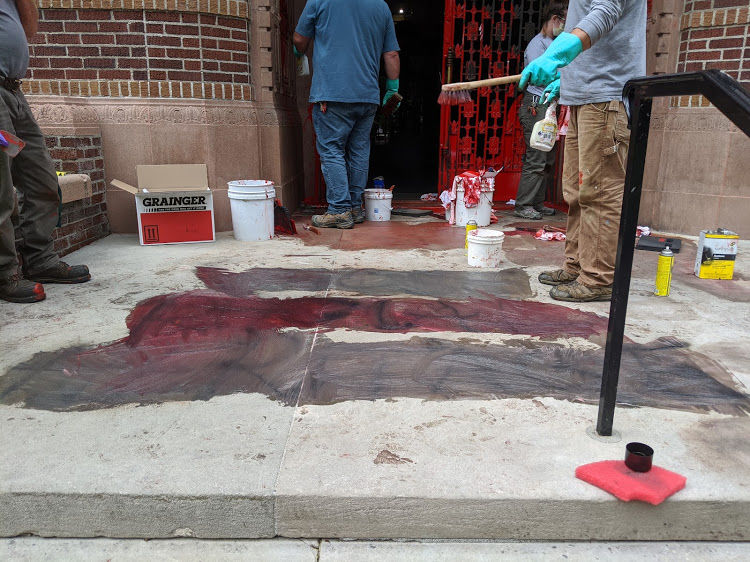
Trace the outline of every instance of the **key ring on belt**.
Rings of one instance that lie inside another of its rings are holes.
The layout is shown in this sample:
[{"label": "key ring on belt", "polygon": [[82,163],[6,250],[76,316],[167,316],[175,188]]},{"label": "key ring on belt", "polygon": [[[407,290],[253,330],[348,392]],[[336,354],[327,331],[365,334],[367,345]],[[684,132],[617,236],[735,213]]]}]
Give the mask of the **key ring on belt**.
[{"label": "key ring on belt", "polygon": [[0,75],[0,86],[11,92],[14,92],[20,89],[23,80],[8,78]]}]

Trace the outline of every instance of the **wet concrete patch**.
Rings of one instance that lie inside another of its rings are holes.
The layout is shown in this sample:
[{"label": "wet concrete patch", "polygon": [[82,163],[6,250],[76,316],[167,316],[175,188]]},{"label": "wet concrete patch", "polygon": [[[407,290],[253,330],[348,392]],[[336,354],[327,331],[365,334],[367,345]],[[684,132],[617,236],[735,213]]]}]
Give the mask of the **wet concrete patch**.
[{"label": "wet concrete patch", "polygon": [[237,273],[211,267],[198,267],[196,273],[208,288],[236,297],[250,296],[262,292],[302,291],[311,292],[321,292],[328,289],[360,295],[375,296],[404,295],[461,300],[472,298],[497,297],[522,300],[532,296],[528,274],[517,268],[495,271],[399,271],[372,269],[343,269],[335,271],[314,269],[257,268]]},{"label": "wet concrete patch", "polygon": [[[351,400],[369,400],[408,397],[435,400],[520,398],[548,397],[590,403],[598,402],[604,350],[584,351],[553,345],[537,344],[535,349],[473,344],[416,337],[407,342],[348,344],[321,342],[315,345],[299,404],[330,404]],[[646,345],[631,343],[624,345],[617,402],[628,405],[698,411],[714,411],[730,414],[745,414],[750,411],[750,398],[710,377],[700,366],[707,358],[699,358],[679,342],[668,338],[663,338]]]}]

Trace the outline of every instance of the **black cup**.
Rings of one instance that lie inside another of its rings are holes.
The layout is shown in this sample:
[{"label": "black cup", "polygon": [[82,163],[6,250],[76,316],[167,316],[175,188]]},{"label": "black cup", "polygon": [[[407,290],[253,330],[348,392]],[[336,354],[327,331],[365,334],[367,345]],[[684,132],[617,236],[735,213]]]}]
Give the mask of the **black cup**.
[{"label": "black cup", "polygon": [[653,454],[654,452],[652,448],[642,443],[632,442],[626,445],[625,463],[628,468],[636,472],[648,472],[652,466]]}]

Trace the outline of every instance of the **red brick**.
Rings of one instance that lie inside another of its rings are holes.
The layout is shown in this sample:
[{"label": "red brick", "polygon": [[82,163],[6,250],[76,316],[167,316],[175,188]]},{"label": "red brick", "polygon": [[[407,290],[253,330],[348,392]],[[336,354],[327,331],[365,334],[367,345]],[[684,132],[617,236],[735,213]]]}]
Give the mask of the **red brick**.
[{"label": "red brick", "polygon": [[149,67],[157,69],[183,69],[183,64],[181,60],[169,59],[149,59]]},{"label": "red brick", "polygon": [[125,20],[142,21],[143,17],[143,11],[112,11],[115,20]]},{"label": "red brick", "polygon": [[214,61],[206,60],[205,59],[201,62],[203,62],[203,69],[206,70],[218,70],[219,66],[218,62]]},{"label": "red brick", "polygon": [[202,61],[198,60],[188,60],[184,61],[184,66],[185,70],[200,70],[202,66]]},{"label": "red brick", "polygon": [[99,24],[99,31],[109,33],[127,33],[129,23],[123,22],[103,22]]},{"label": "red brick", "polygon": [[201,47],[207,49],[214,49],[216,48],[218,43],[216,39],[201,38]]},{"label": "red brick", "polygon": [[231,82],[232,78],[231,74],[222,73],[218,72],[204,72],[203,74],[204,80],[208,81],[219,82]]},{"label": "red brick", "polygon": [[130,51],[129,47],[105,46],[99,48],[102,55],[107,56],[115,56],[119,57],[122,56],[126,56],[126,57],[130,55]]},{"label": "red brick", "polygon": [[93,22],[87,22],[65,21],[64,24],[64,28],[66,32],[98,32],[98,27],[97,23]]},{"label": "red brick", "polygon": [[30,51],[33,55],[38,56],[66,56],[66,47],[61,46],[34,45],[30,47]]},{"label": "red brick", "polygon": [[50,58],[50,68],[82,68],[83,66],[82,59],[78,58],[68,57],[61,58]]},{"label": "red brick", "polygon": [[115,68],[115,58],[87,58],[85,66],[88,68]]},{"label": "red brick", "polygon": [[247,51],[247,44],[242,42],[230,41],[219,41],[219,49],[239,51]]},{"label": "red brick", "polygon": [[78,19],[78,15],[75,10],[53,9],[44,9],[43,16],[45,21],[50,20],[74,20]]},{"label": "red brick", "polygon": [[113,13],[116,14],[118,13],[107,10],[79,10],[78,15],[78,19],[82,21],[111,21]]},{"label": "red brick", "polygon": [[94,56],[99,56],[101,52],[101,47],[69,46],[67,49],[67,56],[79,56],[83,57]]},{"label": "red brick", "polygon": [[146,21],[178,22],[180,21],[180,14],[175,12],[156,12],[146,11]]},{"label": "red brick", "polygon": [[247,66],[240,63],[222,62],[220,65],[220,70],[223,72],[231,72],[235,73],[237,72],[242,73],[246,73],[248,70]]},{"label": "red brick", "polygon": [[742,49],[726,49],[722,51],[722,59],[725,60],[738,59],[742,58]]},{"label": "red brick", "polygon": [[200,14],[199,19],[201,25],[207,25],[214,26],[216,25],[217,17],[213,15],[204,14]]},{"label": "red brick", "polygon": [[33,68],[50,68],[50,62],[48,58],[30,57],[29,62],[29,66]]},{"label": "red brick", "polygon": [[700,50],[705,49],[707,45],[707,41],[705,40],[702,40],[698,41],[690,41],[689,45],[687,47],[683,46],[681,46],[682,51],[683,50]]},{"label": "red brick", "polygon": [[140,58],[117,58],[117,65],[119,68],[138,69],[143,69],[147,68],[147,64],[145,59]]},{"label": "red brick", "polygon": [[747,0],[714,0],[713,8],[740,7],[747,7]]},{"label": "red brick", "polygon": [[174,46],[178,47],[181,45],[181,41],[179,37],[169,36],[149,36],[148,41],[148,45],[167,46]]},{"label": "red brick", "polygon": [[[167,76],[166,71],[158,70],[150,70],[149,72],[150,76],[150,80],[160,81],[161,80],[166,80]],[[150,94],[158,96],[158,84],[153,83],[149,85],[149,89],[151,92],[152,87],[156,88],[156,93]]]},{"label": "red brick", "polygon": [[159,47],[150,47],[147,49],[148,57],[151,58],[162,58],[166,57],[166,49]]},{"label": "red brick", "polygon": [[48,43],[54,44],[65,45],[76,44],[80,44],[81,40],[80,35],[72,34],[51,34],[46,37]]},{"label": "red brick", "polygon": [[235,40],[239,40],[245,42],[247,41],[247,33],[248,32],[244,31],[233,30],[231,34],[231,38]]},{"label": "red brick", "polygon": [[199,49],[188,49],[177,48],[173,49],[166,49],[166,56],[171,58],[194,59],[199,59],[201,58]]},{"label": "red brick", "polygon": [[146,23],[146,32],[150,34],[164,34],[164,23]]},{"label": "red brick", "polygon": [[80,42],[84,44],[97,44],[108,45],[112,43],[112,35],[90,34],[85,34],[81,36]]},{"label": "red brick", "polygon": [[117,44],[122,45],[141,45],[145,44],[145,36],[137,34],[131,35],[116,35],[115,38]]},{"label": "red brick", "polygon": [[172,35],[198,35],[199,29],[197,25],[176,25],[166,24],[165,27],[165,33]]},{"label": "red brick", "polygon": [[729,70],[738,70],[740,67],[740,61],[722,61],[718,62],[714,61],[706,62],[706,69],[716,69],[728,71]]},{"label": "red brick", "polygon": [[736,36],[744,36],[747,31],[747,26],[732,26],[725,28],[725,36],[729,37]]},{"label": "red brick", "polygon": [[246,29],[247,25],[246,21],[241,19],[219,16],[217,19],[217,24],[224,27],[228,27],[240,29]]},{"label": "red brick", "polygon": [[743,45],[743,38],[732,38],[730,39],[721,39],[711,40],[708,45],[712,49],[737,48],[741,48]]},{"label": "red brick", "polygon": [[146,57],[146,47],[142,47],[138,46],[140,47],[132,47],[131,49],[130,56],[135,57],[142,57],[140,58]]},{"label": "red brick", "polygon": [[198,14],[188,13],[182,13],[181,16],[181,20],[183,23],[190,24],[198,23]]},{"label": "red brick", "polygon": [[99,75],[96,69],[82,69],[80,70],[65,70],[64,75],[65,79],[72,80],[94,80],[99,78]]},{"label": "red brick", "polygon": [[99,70],[99,76],[101,79],[112,80],[127,80],[131,78],[130,72],[126,70],[120,70],[109,69],[105,70]]},{"label": "red brick", "polygon": [[169,81],[201,81],[201,73],[199,72],[173,71],[170,71],[167,73]]},{"label": "red brick", "polygon": [[32,76],[34,79],[43,80],[58,79],[62,77],[60,71],[58,70],[36,69],[32,69]]},{"label": "red brick", "polygon": [[247,63],[248,61],[248,54],[246,53],[233,52],[231,60],[235,62]]},{"label": "red brick", "polygon": [[724,32],[722,28],[712,28],[708,29],[702,29],[692,30],[691,35],[691,39],[702,39],[718,37],[722,37]]},{"label": "red brick", "polygon": [[63,22],[39,22],[39,25],[38,29],[39,33],[52,33],[61,32],[64,30],[64,26]]},{"label": "red brick", "polygon": [[128,32],[133,33],[143,33],[144,31],[144,26],[143,22],[131,22],[133,23],[128,23],[127,26]]},{"label": "red brick", "polygon": [[701,60],[716,60],[720,59],[721,51],[697,51],[693,52],[688,52],[688,60],[692,61]]},{"label": "red brick", "polygon": [[206,37],[214,37],[227,39],[231,37],[231,33],[229,29],[220,28],[216,27],[202,26],[201,29],[201,36]]}]

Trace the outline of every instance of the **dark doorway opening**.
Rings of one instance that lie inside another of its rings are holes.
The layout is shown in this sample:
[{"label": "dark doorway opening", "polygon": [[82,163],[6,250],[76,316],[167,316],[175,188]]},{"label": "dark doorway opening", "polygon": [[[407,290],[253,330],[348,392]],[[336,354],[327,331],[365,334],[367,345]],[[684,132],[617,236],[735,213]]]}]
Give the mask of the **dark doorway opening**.
[{"label": "dark doorway opening", "polygon": [[[393,116],[387,117],[378,114],[373,128],[369,177],[383,176],[387,188],[395,184],[394,199],[415,199],[426,193],[438,192],[440,110],[437,101],[441,85],[443,15],[444,11],[443,3],[432,0],[386,0],[393,14],[396,32],[400,47],[401,70],[400,93],[405,97],[400,107]],[[385,74],[381,69],[381,84],[385,85]]]}]

